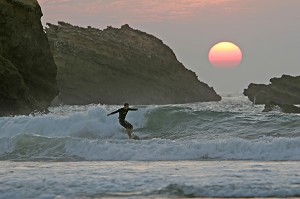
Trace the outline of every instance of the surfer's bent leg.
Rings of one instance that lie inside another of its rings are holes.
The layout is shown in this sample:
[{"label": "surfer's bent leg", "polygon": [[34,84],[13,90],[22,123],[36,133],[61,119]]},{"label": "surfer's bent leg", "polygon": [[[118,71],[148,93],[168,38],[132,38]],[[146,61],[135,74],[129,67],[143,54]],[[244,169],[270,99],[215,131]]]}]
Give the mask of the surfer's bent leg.
[{"label": "surfer's bent leg", "polygon": [[124,120],[119,120],[120,126],[121,124],[124,128],[129,129],[133,129],[133,126],[128,122]]},{"label": "surfer's bent leg", "polygon": [[127,127],[125,128],[130,129],[132,130],[133,128],[132,124],[128,123],[130,122],[125,121]]},{"label": "surfer's bent leg", "polygon": [[132,133],[133,127],[129,122],[125,121],[127,128],[126,126],[128,136],[130,140],[132,137]]},{"label": "surfer's bent leg", "polygon": [[125,129],[126,127],[127,133],[129,138],[131,139],[131,137],[133,126],[128,122],[124,120],[119,120],[119,122]]}]

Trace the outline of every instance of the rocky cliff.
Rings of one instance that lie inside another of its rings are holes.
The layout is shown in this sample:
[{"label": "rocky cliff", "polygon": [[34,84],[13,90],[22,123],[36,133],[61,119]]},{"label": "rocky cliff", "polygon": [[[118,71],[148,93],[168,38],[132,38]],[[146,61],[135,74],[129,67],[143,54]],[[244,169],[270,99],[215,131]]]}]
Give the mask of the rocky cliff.
[{"label": "rocky cliff", "polygon": [[247,89],[244,90],[244,95],[247,96],[253,103],[255,100],[255,104],[274,104],[285,105],[300,104],[300,76],[294,77],[286,75],[284,75],[280,78],[273,78],[269,81],[272,83],[268,85],[260,84],[250,84]]},{"label": "rocky cliff", "polygon": [[28,114],[35,110],[45,110],[49,105],[58,92],[56,81],[56,74],[57,70],[49,46],[47,37],[44,31],[40,20],[42,16],[41,8],[36,0],[28,0],[24,1],[16,0],[0,0],[0,116],[18,114]]},{"label": "rocky cliff", "polygon": [[177,59],[173,51],[160,40],[149,34],[133,29],[127,25],[118,28],[108,27],[107,29],[101,30],[89,27],[85,28],[77,27],[60,21],[57,25],[47,24],[46,32],[53,51],[55,61],[58,67],[58,73],[57,77],[60,93],[57,100],[64,104],[87,104],[91,103],[114,104],[123,104],[126,100],[131,104],[158,104],[181,103],[204,101],[217,101],[221,99],[212,88],[206,84],[199,81],[194,73],[186,69]]}]

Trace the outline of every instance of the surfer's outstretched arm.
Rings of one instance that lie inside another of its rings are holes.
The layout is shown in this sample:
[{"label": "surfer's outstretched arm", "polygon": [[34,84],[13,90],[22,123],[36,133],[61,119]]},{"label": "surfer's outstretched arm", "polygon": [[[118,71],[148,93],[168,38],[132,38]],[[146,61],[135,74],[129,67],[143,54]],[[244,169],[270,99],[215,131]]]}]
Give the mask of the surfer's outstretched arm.
[{"label": "surfer's outstretched arm", "polygon": [[106,115],[109,116],[119,112],[119,109],[115,111],[108,114]]},{"label": "surfer's outstretched arm", "polygon": [[128,108],[128,110],[133,111],[137,111],[139,109],[137,108]]}]

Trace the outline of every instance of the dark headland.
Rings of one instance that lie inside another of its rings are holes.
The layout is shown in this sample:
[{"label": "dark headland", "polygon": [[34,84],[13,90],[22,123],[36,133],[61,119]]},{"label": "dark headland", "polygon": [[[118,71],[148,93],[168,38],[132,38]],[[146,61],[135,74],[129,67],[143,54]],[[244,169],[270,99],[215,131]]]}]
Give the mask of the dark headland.
[{"label": "dark headland", "polygon": [[24,114],[28,114],[35,110],[42,111],[46,110],[55,96],[59,93],[56,80],[57,69],[49,46],[47,37],[44,31],[40,20],[42,15],[41,9],[36,0],[16,1],[18,0],[1,0],[0,3],[0,116],[7,115]]},{"label": "dark headland", "polygon": [[109,27],[103,30],[96,29],[91,27],[84,28],[76,26],[63,22],[59,22],[58,25],[48,24],[46,31],[58,70],[57,79],[60,93],[55,103],[62,104],[77,105],[81,105],[93,103],[110,104],[122,104],[126,101],[132,104],[170,104],[212,101],[218,101],[222,98],[215,92],[213,88],[204,83],[199,81],[195,73],[185,68],[183,64],[178,61],[173,51],[159,39],[149,34],[132,28],[128,25],[124,25],[120,28]]}]

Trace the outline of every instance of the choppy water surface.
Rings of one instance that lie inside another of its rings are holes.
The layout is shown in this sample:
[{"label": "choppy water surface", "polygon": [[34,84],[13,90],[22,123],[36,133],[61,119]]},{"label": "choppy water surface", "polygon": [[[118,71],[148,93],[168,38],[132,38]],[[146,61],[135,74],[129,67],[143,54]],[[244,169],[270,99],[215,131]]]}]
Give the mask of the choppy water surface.
[{"label": "choppy water surface", "polygon": [[196,197],[295,197],[300,196],[300,171],[299,162],[267,162],[245,161],[153,161],[148,162],[140,161],[136,162],[130,161],[114,162],[116,161],[62,162],[8,162],[6,161],[1,163],[0,174],[0,188],[1,198],[117,198],[121,197],[132,198],[173,198]]}]

